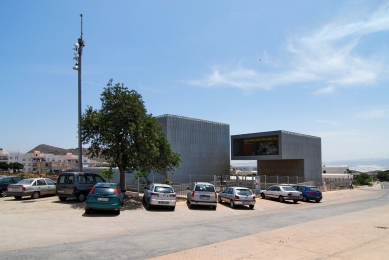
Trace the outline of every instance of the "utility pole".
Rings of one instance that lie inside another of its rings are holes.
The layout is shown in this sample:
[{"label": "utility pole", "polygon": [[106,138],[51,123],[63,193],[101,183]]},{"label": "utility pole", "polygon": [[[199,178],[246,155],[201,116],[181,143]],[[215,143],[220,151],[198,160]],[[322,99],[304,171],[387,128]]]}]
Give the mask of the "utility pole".
[{"label": "utility pole", "polygon": [[82,38],[83,37],[82,26],[82,14],[80,14],[81,22],[81,34],[79,39],[78,37],[78,42],[74,44],[74,48],[72,49],[76,51],[75,55],[73,59],[77,61],[73,69],[78,71],[78,140],[79,160],[78,158],[79,164],[79,172],[82,172],[82,152],[81,125],[81,108],[81,78],[82,52],[83,48],[85,45],[85,43]]}]

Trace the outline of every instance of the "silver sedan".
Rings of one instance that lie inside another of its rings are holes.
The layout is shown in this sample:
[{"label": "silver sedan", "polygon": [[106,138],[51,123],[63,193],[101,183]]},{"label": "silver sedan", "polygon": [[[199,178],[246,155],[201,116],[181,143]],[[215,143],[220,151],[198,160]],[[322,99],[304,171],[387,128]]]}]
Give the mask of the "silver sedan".
[{"label": "silver sedan", "polygon": [[255,199],[255,195],[251,192],[251,190],[245,187],[229,187],[219,193],[218,199],[218,203],[227,202],[230,204],[231,208],[235,207],[235,205],[247,205],[252,209],[253,209],[256,201]]},{"label": "silver sedan", "polygon": [[47,178],[30,178],[28,179],[24,179],[15,184],[8,185],[7,190],[7,196],[14,196],[15,199],[20,200],[24,196],[30,196],[34,199],[38,199],[40,196],[47,195],[55,195],[56,185],[51,179]]},{"label": "silver sedan", "polygon": [[266,190],[262,190],[261,193],[261,198],[265,199],[266,198],[270,198],[277,199],[281,202],[285,202],[285,200],[293,200],[294,204],[303,199],[303,197],[302,193],[289,186],[279,185],[275,185],[270,187]]}]

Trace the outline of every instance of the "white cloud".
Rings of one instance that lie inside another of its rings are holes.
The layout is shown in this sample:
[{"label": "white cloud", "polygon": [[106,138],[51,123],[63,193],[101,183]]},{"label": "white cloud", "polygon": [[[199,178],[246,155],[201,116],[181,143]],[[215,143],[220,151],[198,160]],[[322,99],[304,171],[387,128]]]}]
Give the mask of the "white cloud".
[{"label": "white cloud", "polygon": [[[369,34],[389,30],[389,9],[385,7],[380,9],[363,20],[351,21],[341,24],[329,23],[310,35],[288,39],[286,51],[288,58],[281,64],[285,64],[284,68],[276,67],[274,72],[261,72],[245,67],[240,63],[233,69],[222,66],[211,67],[211,72],[202,79],[185,82],[189,84],[211,87],[220,86],[225,86],[243,89],[251,89],[255,88],[268,89],[283,85],[290,85],[296,83],[311,83],[331,85],[315,92],[315,94],[327,94],[333,92],[335,87],[352,86],[369,86],[375,83],[384,73],[385,69],[384,60],[381,55],[362,56],[355,51],[361,38]],[[266,64],[271,65],[270,58],[266,51],[265,56]]]},{"label": "white cloud", "polygon": [[313,94],[316,95],[322,95],[334,93],[334,88],[333,86],[329,86],[321,89],[316,90]]},{"label": "white cloud", "polygon": [[362,113],[358,115],[358,117],[363,118],[381,118],[386,116],[387,111],[380,109],[375,109],[377,110],[367,111]]},{"label": "white cloud", "polygon": [[338,122],[325,120],[316,120],[316,122],[326,124],[335,125],[333,126],[344,125]]}]

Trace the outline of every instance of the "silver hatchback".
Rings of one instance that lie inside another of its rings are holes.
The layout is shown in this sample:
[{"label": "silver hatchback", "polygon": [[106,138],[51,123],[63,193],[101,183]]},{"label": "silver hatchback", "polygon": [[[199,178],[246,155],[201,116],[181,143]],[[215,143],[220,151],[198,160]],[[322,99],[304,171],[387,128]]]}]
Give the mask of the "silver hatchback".
[{"label": "silver hatchback", "polygon": [[145,203],[147,211],[148,210],[153,206],[162,206],[169,207],[173,210],[175,210],[176,202],[176,194],[172,187],[171,186],[166,184],[153,183],[149,185],[144,187],[144,191],[143,200]]},{"label": "silver hatchback", "polygon": [[256,201],[255,199],[255,195],[251,192],[251,190],[245,187],[229,187],[219,193],[218,199],[219,203],[225,202],[229,203],[231,208],[235,207],[235,205],[247,205],[252,209],[253,209]]},{"label": "silver hatchback", "polygon": [[191,208],[195,205],[210,206],[214,209],[216,210],[217,204],[217,198],[218,198],[215,187],[213,184],[205,182],[194,182],[189,188],[188,186],[187,199],[188,207]]}]

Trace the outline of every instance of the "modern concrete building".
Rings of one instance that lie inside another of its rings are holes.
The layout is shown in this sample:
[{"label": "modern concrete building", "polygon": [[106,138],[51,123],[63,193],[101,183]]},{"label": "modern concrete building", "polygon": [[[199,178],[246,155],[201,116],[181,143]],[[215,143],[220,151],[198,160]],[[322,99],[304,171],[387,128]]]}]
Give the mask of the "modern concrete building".
[{"label": "modern concrete building", "polygon": [[166,114],[156,117],[157,121],[163,126],[163,130],[172,147],[173,151],[181,154],[181,161],[180,168],[174,172],[174,175],[228,175],[230,171],[230,132],[228,124],[220,123],[174,115]]},{"label": "modern concrete building", "polygon": [[321,138],[281,130],[275,131],[236,135],[231,136],[231,160],[257,160],[257,175],[276,176],[307,177],[305,178],[322,178],[321,145]]}]

